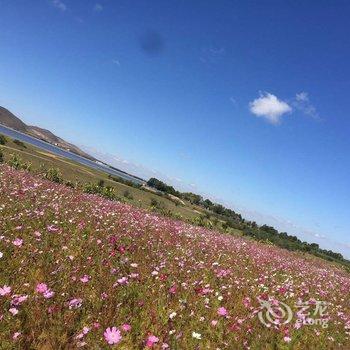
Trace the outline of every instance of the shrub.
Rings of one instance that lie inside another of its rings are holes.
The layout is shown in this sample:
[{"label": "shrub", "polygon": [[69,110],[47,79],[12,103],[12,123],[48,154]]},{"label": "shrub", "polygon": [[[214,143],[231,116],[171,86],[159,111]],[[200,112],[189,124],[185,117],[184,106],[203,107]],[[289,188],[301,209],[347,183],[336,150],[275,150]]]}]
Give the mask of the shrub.
[{"label": "shrub", "polygon": [[131,200],[133,199],[133,197],[129,190],[125,190],[123,194],[123,196]]},{"label": "shrub", "polygon": [[158,206],[158,202],[155,198],[151,198],[151,206],[153,207],[157,207]]},{"label": "shrub", "polygon": [[23,148],[27,148],[26,145],[21,141],[16,139],[12,141],[14,142],[12,143],[14,143],[19,146]]},{"label": "shrub", "polygon": [[5,136],[4,135],[0,135],[0,145],[5,145],[7,142],[7,140]]},{"label": "shrub", "polygon": [[58,183],[63,183],[63,178],[61,172],[56,168],[51,168],[47,170],[45,174],[45,178],[51,181]]},{"label": "shrub", "polygon": [[0,148],[0,163],[3,163],[4,161],[4,156],[2,151]]},{"label": "shrub", "polygon": [[73,182],[71,181],[66,181],[65,184],[66,186],[71,188],[75,188],[75,186]]},{"label": "shrub", "polygon": [[31,164],[29,161],[28,163],[23,161],[17,154],[11,154],[10,157],[10,161],[9,159],[8,164],[18,170],[21,169],[29,171],[31,170]]}]

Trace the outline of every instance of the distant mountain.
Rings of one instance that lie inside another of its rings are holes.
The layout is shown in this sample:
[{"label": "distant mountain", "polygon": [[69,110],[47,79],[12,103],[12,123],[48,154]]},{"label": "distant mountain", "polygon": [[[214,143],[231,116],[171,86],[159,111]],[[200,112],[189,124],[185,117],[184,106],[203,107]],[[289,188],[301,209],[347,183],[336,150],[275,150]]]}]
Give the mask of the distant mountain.
[{"label": "distant mountain", "polygon": [[11,128],[20,132],[25,133],[36,138],[40,139],[64,149],[89,159],[92,160],[96,160],[95,158],[86,153],[76,146],[70,143],[69,143],[55,135],[51,131],[35,126],[31,126],[27,125],[21,120],[8,110],[5,108],[0,106],[0,124]]}]

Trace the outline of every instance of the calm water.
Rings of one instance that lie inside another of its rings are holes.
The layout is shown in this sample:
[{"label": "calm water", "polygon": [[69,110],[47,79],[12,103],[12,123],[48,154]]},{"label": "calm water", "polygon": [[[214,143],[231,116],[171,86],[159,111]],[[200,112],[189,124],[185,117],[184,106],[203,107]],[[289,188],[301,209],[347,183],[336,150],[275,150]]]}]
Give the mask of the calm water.
[{"label": "calm water", "polygon": [[90,160],[45,142],[30,136],[6,127],[0,124],[0,134],[22,141],[35,146],[41,149],[62,157],[67,158],[76,162],[94,169],[99,170],[108,174],[122,178],[133,182],[142,184],[144,182],[134,177],[110,168],[106,166],[96,163]]}]

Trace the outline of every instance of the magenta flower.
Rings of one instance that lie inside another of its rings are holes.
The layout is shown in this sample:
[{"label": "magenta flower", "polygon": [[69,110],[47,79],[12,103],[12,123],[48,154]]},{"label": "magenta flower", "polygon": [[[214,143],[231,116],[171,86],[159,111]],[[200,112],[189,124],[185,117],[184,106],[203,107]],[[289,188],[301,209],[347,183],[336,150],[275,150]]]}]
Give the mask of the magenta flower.
[{"label": "magenta flower", "polygon": [[117,281],[120,285],[124,285],[127,284],[128,279],[126,278],[128,277],[123,277],[117,280]]},{"label": "magenta flower", "polygon": [[80,298],[70,299],[68,306],[69,304],[69,309],[75,309],[79,308],[82,304],[82,299]]},{"label": "magenta flower", "polygon": [[22,334],[19,332],[15,332],[13,335],[12,339],[15,340]]},{"label": "magenta flower", "polygon": [[121,328],[122,328],[123,331],[128,332],[131,330],[131,326],[128,324],[123,324]]},{"label": "magenta flower", "polygon": [[146,346],[150,348],[159,341],[159,338],[155,337],[157,336],[151,335],[147,338]]},{"label": "magenta flower", "polygon": [[53,291],[49,289],[47,291],[43,293],[43,295],[45,299],[49,299],[53,297],[55,293]]},{"label": "magenta flower", "polygon": [[86,283],[89,282],[90,278],[90,276],[86,275],[84,275],[84,276],[80,278],[80,280],[82,283]]},{"label": "magenta flower", "polygon": [[110,328],[110,327],[106,329],[104,333],[105,340],[106,340],[108,344],[112,345],[117,344],[121,341],[122,337],[120,331],[115,327]]},{"label": "magenta flower", "polygon": [[11,300],[12,305],[18,306],[20,305],[28,299],[28,295],[15,295],[13,296],[12,297],[12,302]]},{"label": "magenta flower", "polygon": [[251,304],[251,302],[249,297],[245,297],[243,300],[243,304],[247,309]]},{"label": "magenta flower", "polygon": [[227,316],[227,312],[226,308],[222,307],[220,307],[217,312],[219,316],[227,317],[225,316]]},{"label": "magenta flower", "polygon": [[43,283],[38,283],[36,287],[36,292],[43,294],[44,293],[48,290],[48,288],[47,284]]},{"label": "magenta flower", "polygon": [[10,287],[6,285],[2,286],[4,287],[0,287],[0,296],[5,296],[11,293],[11,287]]},{"label": "magenta flower", "polygon": [[48,225],[47,228],[48,232],[53,232],[51,233],[57,232],[59,231],[59,227],[58,229],[55,225]]},{"label": "magenta flower", "polygon": [[13,242],[12,240],[13,245],[17,246],[18,247],[22,246],[23,242],[23,240],[19,238],[16,238]]}]

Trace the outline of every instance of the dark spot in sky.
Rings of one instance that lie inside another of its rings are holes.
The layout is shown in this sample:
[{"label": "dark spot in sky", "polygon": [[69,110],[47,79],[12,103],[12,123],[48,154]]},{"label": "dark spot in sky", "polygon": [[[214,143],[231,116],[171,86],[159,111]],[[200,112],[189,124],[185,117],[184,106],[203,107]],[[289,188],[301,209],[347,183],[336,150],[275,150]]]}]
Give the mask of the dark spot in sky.
[{"label": "dark spot in sky", "polygon": [[160,54],[164,49],[164,40],[162,36],[158,33],[154,31],[149,31],[140,36],[139,41],[142,51],[148,55],[153,56]]}]

